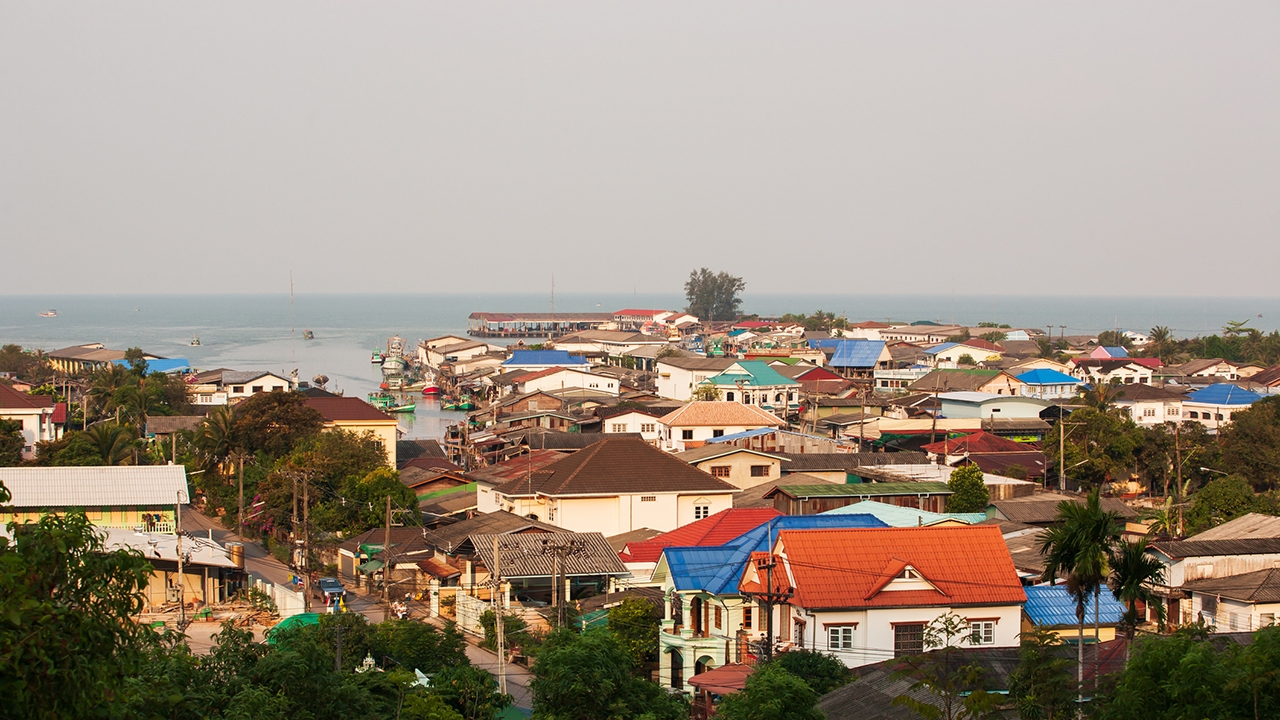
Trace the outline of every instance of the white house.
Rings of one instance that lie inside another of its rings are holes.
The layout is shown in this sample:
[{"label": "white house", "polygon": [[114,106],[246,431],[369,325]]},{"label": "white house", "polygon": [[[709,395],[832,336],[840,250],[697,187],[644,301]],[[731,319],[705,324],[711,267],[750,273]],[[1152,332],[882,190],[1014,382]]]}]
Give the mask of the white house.
[{"label": "white house", "polygon": [[597,409],[597,416],[601,417],[602,432],[608,434],[639,434],[645,440],[656,445],[661,439],[660,415],[636,409],[632,409],[618,414],[603,414]]},{"label": "white house", "polygon": [[662,448],[674,452],[680,452],[703,444],[711,439],[766,427],[782,427],[786,424],[774,415],[756,406],[727,401],[695,401],[669,413],[659,420]]},{"label": "white house", "polygon": [[1271,568],[1220,578],[1209,578],[1187,582],[1182,587],[1191,614],[1187,617],[1193,620],[1200,620],[1222,632],[1252,631],[1275,625],[1277,616],[1280,612],[1280,568]]},{"label": "white house", "polygon": [[587,330],[557,339],[555,343],[555,348],[577,355],[601,355],[611,358],[619,358],[630,355],[643,348],[663,348],[670,345],[665,337],[637,332],[629,332],[598,330]]},{"label": "white house", "polygon": [[[421,361],[432,367],[438,367],[447,362],[454,363],[463,362],[489,353],[502,351],[506,348],[480,341],[470,340],[464,340],[460,342],[444,344],[435,344],[426,346],[420,345],[418,354]],[[447,336],[447,339],[455,336]]]},{"label": "white house", "polygon": [[1141,384],[1132,384],[1121,387],[1113,401],[1116,406],[1125,410],[1136,424],[1149,427],[1168,422],[1180,423],[1186,418],[1183,410],[1184,394],[1173,390]]},{"label": "white house", "polygon": [[637,438],[609,438],[597,442],[560,460],[499,485],[481,501],[491,506],[478,508],[487,512],[501,510],[532,518],[575,532],[599,532],[609,537],[642,528],[667,531],[732,507],[732,497],[739,489],[729,483],[710,476]]},{"label": "white house", "polygon": [[[1190,539],[1151,543],[1147,551],[1165,567],[1165,584],[1156,587],[1157,592],[1167,599],[1167,622],[1174,626],[1195,621],[1206,609],[1203,604],[1212,585],[1203,581],[1224,580],[1249,573],[1280,567],[1280,538],[1262,537],[1198,540],[1194,537]],[[1199,597],[1187,597],[1182,590],[1188,585],[1201,588]],[[1217,612],[1211,607],[1208,612],[1210,623]]]},{"label": "white house", "polygon": [[1053,404],[1045,400],[1022,396],[960,391],[937,394],[941,407],[941,416],[952,419],[975,418],[985,419],[1039,418],[1041,411]]},{"label": "white house", "polygon": [[224,371],[221,378],[221,385],[226,394],[228,403],[236,403],[258,393],[278,391],[287,391],[294,388],[291,380],[270,372],[258,371]]},{"label": "white house", "polygon": [[662,397],[682,401],[691,400],[695,389],[709,378],[719,374],[734,364],[734,360],[730,358],[670,357],[656,360],[655,365],[657,394]]},{"label": "white house", "polygon": [[772,562],[773,593],[790,596],[773,608],[773,624],[780,647],[809,649],[833,654],[850,668],[881,662],[890,657],[923,653],[925,627],[939,617],[953,613],[967,621],[970,645],[981,647],[1018,647],[1022,606],[1026,598],[1004,538],[996,526],[975,525],[806,531],[781,531],[770,553],[756,553],[744,571],[738,588],[746,597],[763,597],[768,590],[766,566]]},{"label": "white house", "polygon": [[1150,384],[1153,376],[1152,368],[1132,360],[1123,358],[1105,359],[1078,359],[1073,359],[1074,366],[1072,374],[1086,383],[1118,384]]},{"label": "white house", "polygon": [[994,363],[1002,359],[1002,352],[1000,348],[992,343],[979,339],[974,339],[969,341],[944,343],[928,348],[925,352],[926,361],[934,367],[943,368],[958,368],[962,359],[967,358],[969,364],[982,363]]},{"label": "white house", "polygon": [[1067,399],[1075,397],[1079,392],[1081,381],[1070,375],[1052,369],[1033,369],[1014,375],[1024,386],[1021,391],[1025,396],[1043,399]]},{"label": "white house", "polygon": [[[0,419],[18,422],[22,425],[23,447],[22,454],[24,459],[32,459],[35,455],[36,443],[56,440],[61,438],[63,423],[56,418],[60,408],[54,404],[52,396],[30,396],[15,390],[5,383],[0,383]],[[62,404],[60,412],[65,422],[66,407]]]},{"label": "white house", "polygon": [[1184,420],[1196,420],[1206,427],[1214,430],[1231,421],[1234,413],[1247,409],[1250,405],[1264,397],[1235,385],[1222,383],[1215,384],[1187,395],[1183,403]]},{"label": "white house", "polygon": [[536,391],[549,392],[572,388],[580,388],[616,396],[620,391],[620,383],[617,377],[595,374],[575,368],[561,367],[552,367],[520,377],[515,382],[521,393],[538,392]]}]

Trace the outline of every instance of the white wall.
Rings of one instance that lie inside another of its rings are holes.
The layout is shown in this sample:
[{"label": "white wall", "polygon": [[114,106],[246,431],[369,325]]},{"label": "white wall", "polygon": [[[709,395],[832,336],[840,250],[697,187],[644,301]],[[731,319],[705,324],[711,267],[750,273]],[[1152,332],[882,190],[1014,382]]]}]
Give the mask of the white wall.
[{"label": "white wall", "polygon": [[[657,442],[661,436],[661,427],[658,423],[658,418],[640,413],[626,413],[607,418],[602,421],[602,432],[607,434],[626,433],[638,433],[648,442]],[[622,429],[616,429],[615,426],[622,426]]]},{"label": "white wall", "polygon": [[683,430],[691,430],[693,434],[691,441],[706,441],[716,437],[714,430],[723,430],[722,435],[730,435],[764,426],[726,426],[722,428],[716,428],[705,426],[682,427],[678,426],[672,427],[661,425],[665,449],[674,452],[681,452],[687,449],[683,435]]},{"label": "white wall", "polygon": [[588,389],[613,395],[619,395],[619,381],[613,377],[582,372],[574,370],[564,370],[551,375],[520,383],[524,392],[543,391],[553,391],[571,387]]},{"label": "white wall", "polygon": [[699,384],[709,378],[720,374],[719,370],[699,370],[693,371],[666,364],[659,359],[655,365],[657,372],[656,391],[659,396],[680,401],[687,401],[691,399],[693,391]]}]

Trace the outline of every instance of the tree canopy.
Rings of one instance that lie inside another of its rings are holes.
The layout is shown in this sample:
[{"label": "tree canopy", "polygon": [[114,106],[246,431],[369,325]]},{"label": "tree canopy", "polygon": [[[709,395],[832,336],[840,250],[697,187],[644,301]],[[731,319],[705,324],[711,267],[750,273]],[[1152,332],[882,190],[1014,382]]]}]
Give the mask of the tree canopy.
[{"label": "tree canopy", "polygon": [[685,282],[685,293],[688,304],[685,311],[705,321],[736,319],[740,313],[741,299],[740,295],[745,289],[745,281],[740,277],[735,277],[725,272],[713,273],[707,268],[703,267],[690,273],[689,279]]},{"label": "tree canopy", "polygon": [[969,513],[984,512],[990,503],[990,494],[984,483],[984,475],[981,469],[975,465],[968,465],[954,469],[951,474],[948,485],[953,494],[947,500],[947,511],[958,513]]}]

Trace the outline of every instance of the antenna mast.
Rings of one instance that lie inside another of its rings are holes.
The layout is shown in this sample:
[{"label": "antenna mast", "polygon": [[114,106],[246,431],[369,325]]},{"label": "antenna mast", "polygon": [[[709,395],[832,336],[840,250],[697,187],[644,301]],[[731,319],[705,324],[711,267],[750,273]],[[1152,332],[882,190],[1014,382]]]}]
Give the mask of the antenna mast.
[{"label": "antenna mast", "polygon": [[292,269],[289,273],[290,281],[290,294],[291,316],[291,362],[294,366],[293,370],[296,372],[297,367],[296,356],[295,331],[296,329],[296,312],[294,304],[294,284],[293,282]]}]

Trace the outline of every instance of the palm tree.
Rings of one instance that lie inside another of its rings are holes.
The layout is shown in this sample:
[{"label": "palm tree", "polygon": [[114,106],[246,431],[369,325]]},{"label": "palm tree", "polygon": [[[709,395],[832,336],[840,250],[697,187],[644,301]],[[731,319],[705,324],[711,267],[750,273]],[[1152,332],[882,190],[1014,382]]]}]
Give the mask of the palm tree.
[{"label": "palm tree", "polygon": [[1173,341],[1173,335],[1171,330],[1165,326],[1155,326],[1149,332],[1149,343],[1153,356],[1160,358],[1163,362],[1170,354],[1170,347]]},{"label": "palm tree", "polygon": [[1112,546],[1119,538],[1119,514],[1101,509],[1099,491],[1095,489],[1082,503],[1065,500],[1059,503],[1057,522],[1044,534],[1040,551],[1046,558],[1042,579],[1055,584],[1059,574],[1065,575],[1068,592],[1076,603],[1076,613],[1078,621],[1078,665],[1077,676],[1079,700],[1083,702],[1084,631],[1087,599],[1092,595],[1094,602],[1095,639],[1100,623],[1097,606],[1101,588],[1110,575],[1109,559]]},{"label": "palm tree", "polygon": [[109,411],[114,409],[116,394],[119,389],[135,380],[124,366],[116,364],[111,364],[99,370],[93,374],[90,387],[87,393],[96,411]]},{"label": "palm tree", "polygon": [[203,454],[205,459],[203,464],[207,470],[236,452],[234,440],[234,417],[229,408],[224,405],[215,407],[201,423],[195,434],[194,444]]},{"label": "palm tree", "polygon": [[1110,560],[1112,568],[1110,587],[1116,599],[1127,605],[1124,621],[1126,637],[1131,643],[1136,633],[1136,628],[1140,621],[1136,606],[1139,601],[1154,609],[1159,627],[1163,631],[1165,620],[1165,608],[1160,597],[1155,594],[1152,585],[1164,583],[1164,567],[1157,559],[1146,553],[1148,542],[1145,537],[1135,542],[1123,541],[1113,548]]},{"label": "palm tree", "polygon": [[1173,505],[1174,496],[1167,496],[1163,504],[1148,510],[1142,514],[1142,519],[1152,521],[1147,531],[1148,536],[1159,538],[1164,537],[1172,537],[1176,531],[1177,520]]},{"label": "palm tree", "polygon": [[126,463],[130,458],[135,445],[135,439],[132,432],[124,427],[114,423],[101,423],[90,428],[85,433],[93,443],[105,465],[121,465]]},{"label": "palm tree", "polygon": [[135,384],[127,385],[121,389],[117,395],[120,401],[120,406],[137,427],[144,429],[148,418],[155,410],[163,405],[163,395],[161,389],[144,379]]},{"label": "palm tree", "polygon": [[1113,409],[1113,402],[1121,389],[1119,385],[1100,382],[1095,382],[1092,388],[1083,393],[1082,398],[1087,406],[1104,413],[1108,412]]}]

